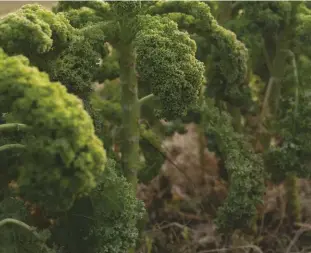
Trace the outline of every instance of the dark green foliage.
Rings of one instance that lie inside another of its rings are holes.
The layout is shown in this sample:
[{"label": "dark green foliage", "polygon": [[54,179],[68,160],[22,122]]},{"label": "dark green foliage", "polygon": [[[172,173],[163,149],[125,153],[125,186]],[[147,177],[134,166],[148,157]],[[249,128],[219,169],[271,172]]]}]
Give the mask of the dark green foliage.
[{"label": "dark green foliage", "polygon": [[102,128],[99,135],[104,141],[106,150],[109,152],[112,151],[113,144],[119,141],[119,134],[121,126],[122,121],[121,116],[122,111],[120,101],[120,87],[119,80],[117,79],[112,81],[106,80],[104,83],[104,87],[99,91],[91,96],[91,103],[92,107],[99,116],[99,121],[102,122]]},{"label": "dark green foliage", "polygon": [[[89,50],[91,50],[95,51],[98,55],[94,57],[99,63],[99,60],[105,59],[105,58],[109,53],[109,49],[108,44],[103,42],[104,39],[105,41],[105,31],[101,29],[98,29],[95,24],[95,26],[90,26],[79,30],[79,33],[82,38],[84,38],[84,42],[86,42],[91,46]],[[97,67],[93,66],[93,71],[92,69],[93,76],[96,68]],[[100,64],[101,63],[96,64],[99,66]],[[90,56],[87,57],[92,59]]]},{"label": "dark green foliage", "polygon": [[[56,251],[48,248],[44,243],[50,236],[50,234],[48,230],[37,231],[42,239],[41,241],[33,235],[32,232],[18,226],[16,225],[8,224],[0,227],[0,253],[26,253],[30,252],[43,253],[56,253]],[[6,197],[4,200],[0,201],[0,221],[6,218],[11,218],[26,222],[29,214],[24,205],[24,202],[13,197]]]},{"label": "dark green foliage", "polygon": [[98,178],[99,182],[96,188],[87,197],[77,200],[71,209],[62,216],[59,221],[57,226],[52,230],[53,234],[53,240],[58,244],[63,245],[66,250],[77,253],[124,253],[128,249],[135,245],[138,232],[136,225],[142,218],[144,211],[142,202],[136,199],[131,190],[131,186],[124,177],[119,175],[116,168],[117,164],[114,160],[109,158],[104,173]]},{"label": "dark green foliage", "polygon": [[4,18],[0,20],[0,42],[2,49],[3,47],[8,54],[22,54],[28,57],[32,58],[39,54],[47,53],[50,51],[55,50],[55,44],[58,47],[66,45],[75,32],[66,18],[62,15],[56,15],[48,11],[39,5],[35,4],[23,6],[20,10],[8,15]]},{"label": "dark green foliage", "polygon": [[[281,144],[277,146],[272,147],[266,152],[265,159],[266,166],[273,180],[277,182],[283,181],[287,174],[294,175],[303,178],[310,178],[311,174],[310,166],[311,148],[310,142],[311,136],[311,126],[310,115],[311,111],[310,96],[309,94],[302,94],[299,99],[299,105],[295,104],[296,101],[290,100],[285,115],[277,120],[274,125],[276,132],[281,139]],[[297,109],[295,110],[296,105]]]},{"label": "dark green foliage", "polygon": [[[185,114],[187,108],[196,102],[201,84],[203,81],[204,66],[195,59],[196,47],[194,41],[185,33],[178,31],[176,24],[168,19],[164,19],[138,14],[145,14],[154,3],[142,4],[139,2],[124,2],[108,2],[104,3],[94,2],[83,5],[77,2],[73,3],[59,3],[55,10],[57,12],[64,11],[64,15],[68,18],[73,26],[81,28],[91,34],[101,34],[104,30],[104,42],[108,41],[118,52],[120,49],[120,40],[130,44],[133,40],[137,51],[137,68],[140,86],[147,86],[149,91],[155,94],[160,102],[160,110],[157,110],[159,116],[164,117],[173,118]],[[113,52],[113,54],[102,61],[104,72],[94,78],[101,81],[106,78],[110,78],[119,74],[119,64],[112,59],[119,56]],[[121,24],[126,27],[124,31],[120,32]],[[99,15],[102,8],[111,11],[106,11],[102,10],[103,15]],[[154,43],[158,43],[158,47],[154,48]],[[76,20],[82,20],[81,24]],[[155,38],[159,42],[154,42]],[[81,19],[77,16],[82,15]],[[174,72],[174,76],[170,75]]]},{"label": "dark green foliage", "polygon": [[116,21],[114,16],[115,12],[111,8],[110,4],[108,2],[100,1],[89,1],[85,2],[77,1],[71,2],[59,2],[55,8],[54,7],[54,12],[61,13],[66,16],[72,26],[76,28],[81,29],[86,28],[86,31],[90,33],[96,37],[104,32],[104,38],[102,35],[102,43],[97,45],[98,46],[104,45],[104,42],[108,41],[112,44],[117,44],[119,40],[119,32],[120,26]]},{"label": "dark green foliage", "polygon": [[5,52],[11,55],[22,54],[28,58],[31,64],[48,73],[53,81],[58,81],[67,87],[68,91],[86,99],[92,88],[91,86],[96,74],[96,70],[99,69],[99,60],[105,57],[108,52],[101,41],[103,34],[99,29],[95,32],[81,29],[81,30],[73,28],[65,17],[64,13],[54,13],[45,9],[38,4],[26,5],[16,12],[11,14],[0,20],[0,43]]},{"label": "dark green foliage", "polygon": [[115,124],[121,124],[121,106],[120,102],[121,98],[121,88],[119,83],[119,79],[118,79],[110,81],[106,80],[103,84],[104,87],[97,93],[99,94],[94,94],[92,97],[92,103],[96,109],[100,112],[103,118]]},{"label": "dark green foliage", "polygon": [[[97,28],[95,33],[93,29],[76,29],[72,27],[63,12],[55,14],[36,4],[25,5],[25,6],[16,12],[7,16],[0,21],[0,41],[4,51],[10,55],[22,54],[28,57],[31,64],[48,73],[52,81],[58,81],[67,87],[68,91],[78,96],[84,100],[85,107],[94,121],[97,135],[101,132],[102,127],[99,123],[99,118],[89,102],[89,96],[92,91],[92,82],[97,79],[97,72],[100,68],[99,60],[107,55],[108,51],[104,43],[100,43],[103,37],[103,32]],[[28,38],[29,34],[36,35]],[[25,35],[23,32],[30,31]],[[12,31],[13,27],[15,32]]]},{"label": "dark green foliage", "polygon": [[299,9],[299,12],[297,16],[297,25],[295,31],[295,40],[296,44],[295,51],[299,50],[298,52],[302,54],[306,55],[310,57],[311,55],[310,49],[304,45],[309,43],[311,38],[310,39],[311,19],[311,10],[305,7],[307,6],[301,5]]},{"label": "dark green foliage", "polygon": [[171,136],[176,132],[180,134],[183,134],[187,132],[183,123],[181,120],[176,120],[169,123],[165,126],[165,135],[167,136]]},{"label": "dark green foliage", "polygon": [[[283,29],[291,20],[292,3],[288,1],[274,2],[257,2],[259,1],[251,3],[249,2],[243,5],[245,13],[244,16],[253,22],[253,26],[256,30],[265,35],[272,33],[278,32]],[[256,8],[253,7],[256,6]]]},{"label": "dark green foliage", "polygon": [[[140,161],[138,143],[145,158],[146,167],[138,175],[142,182],[147,182],[157,174],[165,158],[157,150],[161,148],[152,131],[143,127],[138,132],[139,120],[138,85],[143,92],[155,94],[159,107],[155,110],[159,117],[173,119],[184,116],[190,107],[195,109],[182,120],[187,123],[194,119],[199,124],[203,114],[208,123],[205,130],[210,141],[209,148],[218,151],[228,170],[230,185],[229,197],[219,211],[218,224],[220,229],[245,228],[252,222],[263,193],[263,180],[262,161],[246,147],[242,136],[236,134],[231,126],[231,118],[225,113],[220,112],[209,100],[203,108],[196,108],[201,86],[207,81],[208,95],[238,106],[245,105],[250,96],[246,80],[248,72],[248,51],[232,32],[219,25],[212,15],[207,3],[184,1],[166,1],[143,3],[138,1],[130,2],[75,1],[71,2],[60,2],[53,12],[48,12],[35,5],[28,5],[15,14],[0,20],[0,41],[8,55],[23,54],[29,58],[31,64],[48,73],[53,81],[60,81],[68,90],[84,100],[84,106],[94,121],[97,133],[106,142],[111,156],[112,144],[119,142],[120,130],[125,132],[123,142],[122,157],[125,169],[135,189],[136,176]],[[27,146],[25,160],[22,167],[18,167],[18,184],[25,197],[44,204],[51,209],[56,202],[67,209],[79,195],[85,197],[76,201],[68,214],[70,218],[61,220],[60,228],[75,234],[64,243],[73,252],[124,252],[133,245],[138,234],[135,225],[141,214],[140,205],[136,200],[129,184],[117,175],[110,164],[102,178],[100,173],[104,167],[106,157],[101,143],[95,136],[91,119],[82,109],[82,103],[72,96],[68,96],[65,89],[58,84],[49,82],[47,77],[28,67],[18,66],[25,75],[16,79],[9,67],[5,65],[0,80],[6,83],[4,102],[13,95],[19,102],[2,107],[3,112],[14,112],[8,118],[9,122],[17,121],[31,125],[33,129],[24,141]],[[109,95],[90,97],[93,82],[116,78],[122,72],[120,85]],[[265,32],[271,33],[279,21],[274,15],[264,26]],[[181,122],[174,121],[171,128],[182,133],[184,129]],[[92,222],[74,217],[77,213],[86,216],[91,216]],[[286,4],[280,4],[281,16],[289,11]],[[255,20],[260,27],[260,18],[269,18],[262,14]],[[11,80],[16,81],[11,89],[7,85]],[[201,45],[198,52],[195,40]],[[39,34],[32,38],[28,34]],[[205,61],[205,67],[198,59]],[[93,190],[98,180],[100,184]],[[91,237],[86,235],[92,230]],[[250,11],[249,15],[258,15]],[[82,244],[73,246],[77,242]],[[121,89],[123,94],[120,100]]]},{"label": "dark green foliage", "polygon": [[84,253],[86,252],[91,253],[95,253],[94,245],[96,242],[93,236],[89,237],[92,226],[97,222],[93,218],[94,211],[93,204],[89,196],[87,196],[76,200],[70,209],[57,220],[57,224],[51,229],[52,235],[50,240],[58,245],[61,245],[65,252]]},{"label": "dark green foliage", "polygon": [[243,85],[246,78],[247,70],[248,51],[247,50],[243,43],[242,43],[236,39],[236,35],[220,26],[216,26],[213,31],[215,35],[211,38],[214,42],[217,49],[213,54],[213,61],[219,61],[219,64],[212,63],[212,66],[210,66],[211,76],[211,86],[218,87],[215,89],[219,90],[218,85],[223,88],[220,89],[220,93],[224,92],[224,99],[233,104],[237,104],[237,101],[245,101],[245,95],[242,93],[245,93]]},{"label": "dark green foliage", "polygon": [[102,118],[113,122],[116,124],[121,123],[121,115],[120,117],[121,111],[121,107],[119,103],[103,99],[98,99],[98,101],[93,103],[95,104],[96,102],[96,106],[101,114]]},{"label": "dark green foliage", "polygon": [[70,25],[67,19],[61,14],[56,15],[53,13],[36,4],[32,4],[30,5],[26,5],[16,12],[8,15],[0,20],[0,42],[1,46],[6,53],[10,55],[16,55],[21,54],[25,56],[30,60],[31,64],[37,66],[42,71],[50,72],[52,63],[53,66],[54,61],[62,50],[66,48],[71,41],[76,37],[77,31],[72,27]]},{"label": "dark green foliage", "polygon": [[219,209],[217,219],[218,228],[227,232],[232,229],[245,228],[251,227],[256,215],[256,207],[261,203],[264,191],[264,178],[263,163],[260,157],[252,152],[252,148],[247,145],[242,136],[236,133],[233,129],[230,116],[227,113],[219,111],[214,105],[212,101],[208,99],[202,109],[204,114],[205,119],[208,123],[205,127],[206,134],[213,136],[219,151],[224,160],[229,177],[229,195],[224,203]]},{"label": "dark green foliage", "polygon": [[66,85],[68,91],[82,98],[87,98],[92,90],[91,84],[92,84],[94,73],[94,69],[96,70],[98,62],[100,58],[100,54],[94,51],[93,48],[87,40],[83,38],[78,37],[76,40],[69,44],[67,48],[62,51],[55,61],[50,64],[50,72],[49,70],[50,78],[54,81],[61,81],[61,83]]},{"label": "dark green foliage", "polygon": [[248,52],[244,44],[237,40],[235,34],[218,25],[217,22],[211,14],[209,6],[201,2],[192,2],[184,1],[174,2],[168,1],[170,2],[159,2],[153,7],[151,7],[151,12],[155,14],[162,14],[177,22],[180,28],[204,38],[207,42],[213,46],[210,53],[211,58],[206,62],[208,85],[209,92],[214,94],[218,98],[234,103],[238,100],[241,101],[242,96],[238,99],[235,98],[240,93],[246,78],[247,70]]},{"label": "dark green foliage", "polygon": [[95,135],[92,120],[84,109],[81,101],[76,97],[67,93],[66,88],[59,83],[51,83],[47,75],[39,72],[36,68],[28,66],[28,60],[23,57],[8,57],[1,49],[0,54],[0,90],[1,112],[10,112],[6,120],[10,123],[18,122],[31,126],[30,134],[22,141],[26,146],[25,151],[26,155],[22,165],[18,169],[18,183],[20,192],[25,198],[49,207],[53,210],[67,208],[71,205],[75,197],[86,194],[96,186],[97,177],[101,174],[105,167],[106,157],[101,141]]},{"label": "dark green foliage", "polygon": [[[99,138],[104,130],[104,128],[105,122],[103,121],[102,116],[99,111],[96,110],[93,105],[89,98],[88,99],[84,99],[82,100],[84,105],[85,110],[86,110],[92,119],[96,135],[97,135]],[[104,142],[105,144],[105,141]]]},{"label": "dark green foliage", "polygon": [[[143,10],[140,1],[112,1],[108,4],[110,4],[111,8],[111,12],[113,16],[111,19],[112,22],[115,23],[116,27],[110,26],[110,31],[117,32],[118,36],[118,40],[115,44],[121,54],[122,48],[121,50],[122,44],[127,46],[129,49],[136,35],[139,30],[139,25],[138,27],[137,22],[142,11]],[[119,31],[115,28],[119,26]],[[125,54],[123,56],[127,58]],[[112,45],[114,43],[111,41]]]},{"label": "dark green foliage", "polygon": [[[74,27],[79,29],[94,23],[101,21],[101,17],[97,17],[95,10],[84,6],[80,9],[69,9],[64,12],[64,13],[66,17],[70,22],[70,24]],[[56,13],[65,11],[65,9],[59,7],[65,4],[71,3],[73,2],[65,2],[63,1],[58,3],[57,7],[55,10]],[[85,2],[83,2],[83,5],[85,5]]]},{"label": "dark green foliage", "polygon": [[141,10],[142,5],[141,5],[140,1],[133,1],[129,2],[123,1],[112,1],[109,3],[114,14],[117,19],[121,18],[122,19],[127,18],[129,19],[136,16]]},{"label": "dark green foliage", "polygon": [[[182,122],[186,124],[189,123],[193,122],[197,124],[199,124],[201,121],[202,120],[201,109],[199,105],[198,105],[194,107],[189,109],[186,115],[182,118]],[[207,94],[203,94],[204,97]]]},{"label": "dark green foliage", "polygon": [[99,69],[95,78],[99,83],[103,82],[107,79],[112,80],[118,78],[120,74],[120,70],[119,65],[117,51],[113,49],[110,52],[110,54],[104,58]]},{"label": "dark green foliage", "polygon": [[143,183],[147,183],[159,174],[161,167],[165,160],[165,156],[161,146],[161,139],[157,135],[152,129],[148,129],[143,123],[140,127],[141,135],[140,143],[140,147],[144,156],[145,161],[145,165],[138,173],[138,177],[139,181]]},{"label": "dark green foliage", "polygon": [[[13,149],[14,150],[8,150],[0,152],[0,167],[2,168],[0,171],[0,183],[1,181],[0,190],[0,200],[1,198],[2,190],[6,191],[7,185],[8,182],[13,179],[17,177],[17,172],[16,168],[22,164],[22,162],[23,152],[17,152]],[[0,133],[0,147],[4,145],[10,144],[15,143],[13,144],[19,143],[21,142],[25,135],[25,131],[20,131],[17,129],[13,130],[15,131],[10,132],[6,132]],[[5,115],[3,118],[5,119]]]},{"label": "dark green foliage", "polygon": [[97,238],[97,248],[96,252],[101,253],[122,253],[134,246],[138,235],[138,231],[136,227],[137,222],[142,219],[144,211],[143,204],[140,200],[139,202],[132,193],[130,185],[123,176],[118,176],[114,167],[116,162],[109,160],[105,171],[101,179],[102,181],[91,195],[92,202],[97,204],[94,207],[94,218],[96,222],[92,232]]},{"label": "dark green foliage", "polygon": [[[161,102],[161,111],[158,112],[163,118],[174,119],[185,114],[189,106],[193,105],[198,98],[201,85],[204,80],[204,68],[203,64],[196,60],[195,56],[196,48],[194,41],[190,39],[187,34],[179,31],[175,23],[166,18],[146,16],[142,21],[142,31],[138,34],[136,39],[137,53],[137,69],[141,82],[150,85],[152,93],[158,97]],[[155,26],[155,30],[150,28]]]},{"label": "dark green foliage", "polygon": [[303,5],[299,2],[280,1],[278,2],[243,2],[240,6],[241,12],[235,18],[226,23],[226,27],[235,32],[240,40],[242,40],[250,51],[251,61],[254,73],[260,75],[264,81],[268,81],[269,75],[275,75],[279,76],[281,72],[278,68],[282,68],[282,62],[276,60],[282,53],[278,50],[284,50],[283,54],[290,47],[298,53],[299,46],[296,39],[300,37],[298,30],[299,31],[306,35],[306,33],[301,31],[305,30],[305,25],[301,24],[302,17],[299,13]]},{"label": "dark green foliage", "polygon": [[[100,0],[97,0],[93,1],[87,1],[89,2],[81,1],[62,1],[58,2],[56,6],[53,9],[54,12],[65,12],[68,19],[67,15],[71,16],[71,13],[75,13],[78,14],[81,10],[81,13],[90,13],[84,17],[86,18],[84,19],[83,20],[83,16],[77,16],[77,22],[86,24],[85,23],[89,22],[92,16],[96,18],[97,17],[102,19],[103,18],[109,16],[110,9],[110,5],[106,2]],[[69,20],[71,20],[70,17]],[[85,21],[87,22],[82,22]]]}]

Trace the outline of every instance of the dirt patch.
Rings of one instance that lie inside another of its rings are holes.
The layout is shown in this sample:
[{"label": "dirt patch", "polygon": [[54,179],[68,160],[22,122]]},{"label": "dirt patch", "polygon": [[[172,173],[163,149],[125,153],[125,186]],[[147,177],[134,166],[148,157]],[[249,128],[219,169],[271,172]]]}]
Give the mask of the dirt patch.
[{"label": "dirt patch", "polygon": [[21,7],[26,4],[32,4],[37,3],[47,8],[47,9],[51,9],[57,2],[58,1],[0,1],[0,17],[2,17],[11,12],[13,12],[20,8]]}]

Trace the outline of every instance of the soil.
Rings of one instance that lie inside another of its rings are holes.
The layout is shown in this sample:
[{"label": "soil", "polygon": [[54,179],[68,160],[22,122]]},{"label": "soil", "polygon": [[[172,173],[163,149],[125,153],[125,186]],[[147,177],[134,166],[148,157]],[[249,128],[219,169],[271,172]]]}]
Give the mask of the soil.
[{"label": "soil", "polygon": [[26,4],[37,3],[49,9],[51,9],[53,5],[54,5],[58,2],[56,1],[0,1],[0,17],[1,17],[11,12],[13,12],[20,8],[21,7]]}]

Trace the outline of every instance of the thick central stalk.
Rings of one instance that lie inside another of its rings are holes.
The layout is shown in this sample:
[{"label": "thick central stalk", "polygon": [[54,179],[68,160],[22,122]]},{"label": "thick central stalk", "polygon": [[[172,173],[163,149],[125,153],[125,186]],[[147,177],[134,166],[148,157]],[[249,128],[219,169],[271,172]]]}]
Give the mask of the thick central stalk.
[{"label": "thick central stalk", "polygon": [[121,86],[122,120],[123,122],[123,129],[122,133],[123,135],[121,149],[124,174],[130,183],[132,183],[134,189],[136,192],[137,177],[137,173],[139,166],[139,126],[140,108],[139,106],[137,80],[135,67],[136,57],[134,47],[130,44],[124,44],[119,47],[120,76]]}]

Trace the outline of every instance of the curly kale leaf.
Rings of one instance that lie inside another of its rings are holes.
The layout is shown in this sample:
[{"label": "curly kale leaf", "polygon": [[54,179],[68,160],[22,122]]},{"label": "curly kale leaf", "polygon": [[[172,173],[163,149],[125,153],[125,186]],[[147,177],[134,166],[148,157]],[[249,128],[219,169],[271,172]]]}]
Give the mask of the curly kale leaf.
[{"label": "curly kale leaf", "polygon": [[46,53],[54,49],[55,45],[60,46],[66,45],[74,33],[74,29],[70,25],[68,20],[62,14],[56,15],[37,4],[30,4],[24,6],[17,11],[6,16],[0,20],[0,43],[2,48],[9,54],[22,54],[28,57],[35,55]]},{"label": "curly kale leaf", "polygon": [[215,106],[211,100],[207,100],[203,108],[203,112],[207,123],[206,126],[206,134],[214,136],[220,153],[224,160],[229,177],[229,194],[223,206],[220,207],[218,211],[217,222],[219,229],[223,229],[228,230],[232,229],[247,228],[251,227],[257,212],[256,208],[262,201],[264,190],[264,177],[263,162],[260,156],[253,153],[251,147],[249,147],[243,139],[243,137],[235,132],[232,126],[230,116],[226,113],[221,111]]},{"label": "curly kale leaf", "polygon": [[137,69],[141,83],[150,86],[153,94],[160,100],[161,108],[159,113],[163,118],[174,119],[185,114],[189,106],[193,105],[198,99],[201,86],[204,80],[204,65],[195,58],[196,47],[195,42],[191,39],[187,33],[179,31],[176,23],[166,18],[148,16],[144,16],[141,21],[141,30],[137,35],[135,42],[137,49]]},{"label": "curly kale leaf", "polygon": [[[185,1],[175,2],[169,1],[167,2],[159,2],[150,8],[150,12],[153,14],[160,14],[168,17],[178,23],[179,28],[187,31],[192,34],[195,34],[205,39],[209,43],[213,46],[210,53],[211,59],[207,61],[206,65],[207,71],[208,86],[209,92],[213,92],[214,95],[220,98],[228,101],[234,104],[246,95],[243,94],[243,85],[247,76],[248,51],[242,42],[237,39],[235,34],[219,25],[212,15],[209,6],[201,2],[193,2]],[[235,97],[241,93],[240,98]]]},{"label": "curly kale leaf", "polygon": [[30,67],[27,59],[21,56],[9,57],[0,49],[0,99],[2,112],[11,112],[7,118],[7,123],[24,123],[32,128],[29,135],[23,141],[26,146],[26,154],[24,164],[18,168],[18,176],[17,181],[21,192],[24,197],[36,203],[40,203],[48,206],[52,209],[63,208],[68,208],[75,197],[89,193],[96,185],[97,179],[104,169],[106,161],[106,155],[101,142],[95,135],[93,123],[90,117],[84,109],[81,100],[74,96],[67,93],[66,88],[59,83],[51,83],[46,73],[39,72],[35,67]]}]

